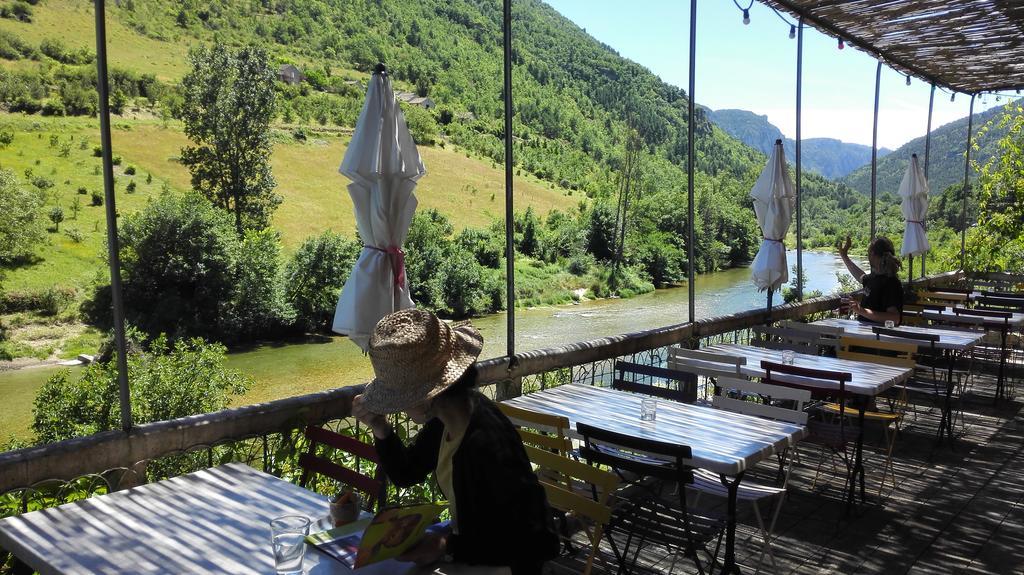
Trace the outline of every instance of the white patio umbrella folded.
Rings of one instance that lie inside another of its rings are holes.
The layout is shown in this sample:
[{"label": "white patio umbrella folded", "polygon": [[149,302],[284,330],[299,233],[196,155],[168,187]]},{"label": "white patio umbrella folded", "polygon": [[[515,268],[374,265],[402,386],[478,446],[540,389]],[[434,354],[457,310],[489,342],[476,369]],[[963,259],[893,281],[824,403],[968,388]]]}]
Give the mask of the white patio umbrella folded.
[{"label": "white patio umbrella folded", "polygon": [[364,245],[339,298],[332,326],[333,331],[347,336],[365,351],[376,323],[384,316],[395,311],[413,307],[405,271],[403,246],[418,202],[413,192],[417,182],[426,172],[395,97],[387,74],[381,65],[370,79],[365,102],[339,171],[353,181],[347,188],[351,197],[359,235]]},{"label": "white patio umbrella folded", "polygon": [[794,187],[788,172],[781,141],[777,139],[770,158],[749,194],[754,200],[754,210],[763,235],[763,240],[751,267],[753,281],[759,290],[777,291],[789,278],[784,240],[788,231],[796,198]]},{"label": "white patio umbrella folded", "polygon": [[913,154],[909,165],[899,187],[899,194],[902,199],[901,204],[901,210],[905,220],[905,229],[901,251],[903,257],[923,254],[930,250],[930,246],[927,236],[925,225],[928,210],[929,196],[929,187],[916,154]]}]

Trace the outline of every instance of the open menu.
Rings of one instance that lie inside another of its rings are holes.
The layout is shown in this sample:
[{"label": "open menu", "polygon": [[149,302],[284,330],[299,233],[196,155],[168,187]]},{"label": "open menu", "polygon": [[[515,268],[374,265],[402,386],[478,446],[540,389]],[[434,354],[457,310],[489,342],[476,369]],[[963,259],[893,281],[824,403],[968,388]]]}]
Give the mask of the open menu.
[{"label": "open menu", "polygon": [[306,541],[322,552],[354,569],[396,557],[413,547],[422,537],[428,526],[432,525],[440,514],[447,506],[443,504],[424,504],[419,505],[385,508],[374,517],[354,522],[326,531],[307,536]]}]

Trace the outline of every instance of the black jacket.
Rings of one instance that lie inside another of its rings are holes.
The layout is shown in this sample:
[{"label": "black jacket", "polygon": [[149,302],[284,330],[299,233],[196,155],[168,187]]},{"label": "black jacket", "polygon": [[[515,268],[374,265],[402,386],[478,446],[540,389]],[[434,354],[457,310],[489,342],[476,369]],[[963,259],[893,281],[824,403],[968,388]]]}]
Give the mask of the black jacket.
[{"label": "black jacket", "polygon": [[[474,409],[463,439],[453,458],[453,486],[457,511],[459,534],[448,536],[448,552],[460,563],[511,567],[514,575],[540,575],[543,562],[556,556],[559,550],[559,541],[545,493],[534,472],[515,428],[492,402],[477,392],[472,392]],[[394,432],[384,439],[376,440],[376,447],[387,476],[396,486],[406,487],[422,483],[435,469],[444,428],[441,420],[433,419],[426,424],[406,447]]]}]

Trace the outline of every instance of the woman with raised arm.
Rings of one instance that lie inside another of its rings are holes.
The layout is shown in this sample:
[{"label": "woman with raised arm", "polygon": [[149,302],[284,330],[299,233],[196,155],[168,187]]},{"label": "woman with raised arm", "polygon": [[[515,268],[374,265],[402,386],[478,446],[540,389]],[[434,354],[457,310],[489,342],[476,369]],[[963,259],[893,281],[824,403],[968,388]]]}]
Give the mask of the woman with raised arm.
[{"label": "woman with raised arm", "polygon": [[893,243],[887,238],[879,236],[870,243],[868,249],[868,257],[871,273],[866,273],[855,263],[850,258],[848,253],[852,243],[849,235],[838,246],[839,255],[849,271],[856,281],[864,286],[865,295],[861,302],[851,297],[850,308],[861,319],[881,324],[887,321],[893,321],[897,326],[901,322],[903,305],[903,288],[898,276],[902,263],[895,255]]},{"label": "woman with raised arm", "polygon": [[[556,557],[560,543],[544,490],[533,470],[516,429],[492,401],[476,390],[477,372],[474,363],[482,348],[482,335],[470,325],[451,327],[426,310],[408,309],[385,316],[376,326],[368,350],[376,377],[353,402],[352,414],[371,428],[383,469],[391,482],[402,488],[422,483],[432,473],[448,501],[451,519],[449,532],[428,533],[420,543],[398,559],[426,565],[443,559],[459,563],[509,567],[513,575],[540,575],[544,561]],[[423,425],[418,434],[405,445],[383,414],[405,412],[413,422]]]}]

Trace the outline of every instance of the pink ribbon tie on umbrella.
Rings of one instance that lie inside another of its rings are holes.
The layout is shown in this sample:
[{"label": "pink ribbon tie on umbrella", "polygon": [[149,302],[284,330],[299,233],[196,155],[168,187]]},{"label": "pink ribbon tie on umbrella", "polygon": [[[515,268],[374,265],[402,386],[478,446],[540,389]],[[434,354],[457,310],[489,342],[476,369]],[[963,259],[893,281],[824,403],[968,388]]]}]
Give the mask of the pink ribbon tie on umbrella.
[{"label": "pink ribbon tie on umbrella", "polygon": [[373,250],[382,252],[390,256],[394,278],[394,283],[396,288],[400,289],[404,287],[406,281],[404,257],[404,251],[396,246],[390,246],[387,248],[380,248],[375,246],[365,245],[363,247]]}]

